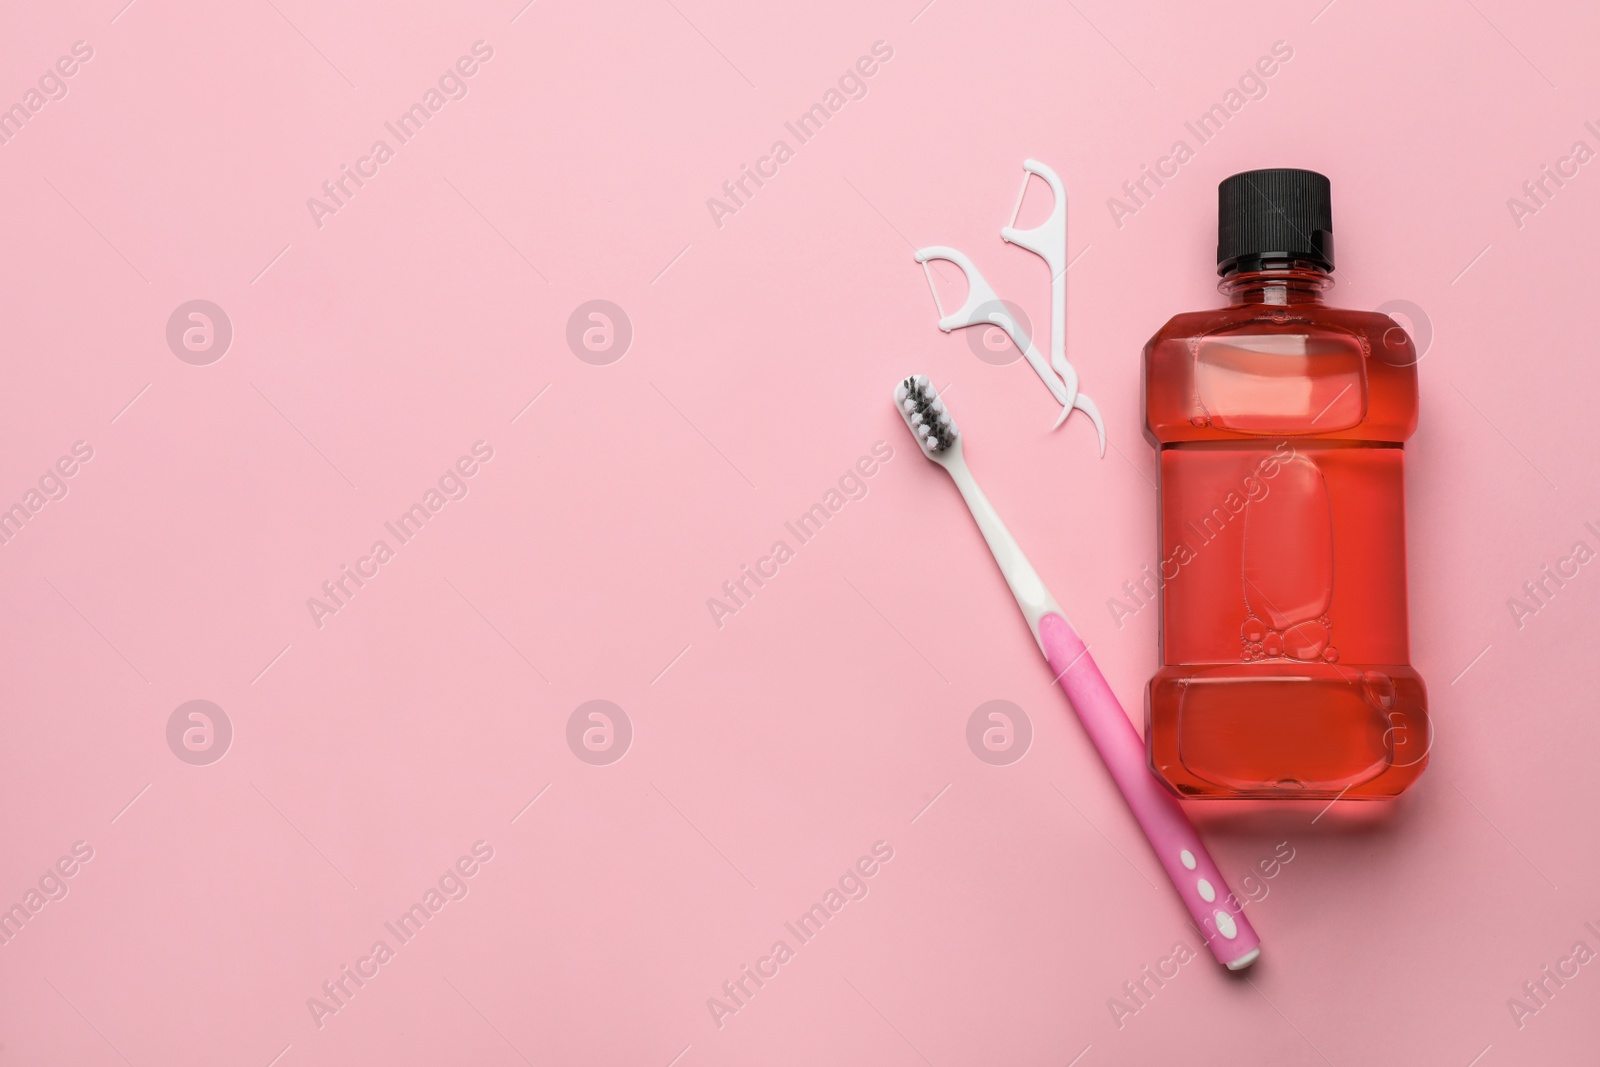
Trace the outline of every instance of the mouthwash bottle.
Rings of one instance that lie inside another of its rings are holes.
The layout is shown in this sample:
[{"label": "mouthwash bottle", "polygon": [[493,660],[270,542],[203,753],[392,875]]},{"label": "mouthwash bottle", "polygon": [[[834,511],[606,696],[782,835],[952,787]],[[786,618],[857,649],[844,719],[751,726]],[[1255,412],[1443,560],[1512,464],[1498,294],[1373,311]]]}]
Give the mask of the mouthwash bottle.
[{"label": "mouthwash bottle", "polygon": [[1226,307],[1176,315],[1151,338],[1143,352],[1145,425],[1159,458],[1159,572],[1161,664],[1147,688],[1147,744],[1152,770],[1181,796],[1221,798],[1384,798],[1402,793],[1426,766],[1431,738],[1424,681],[1409,663],[1404,514],[1404,444],[1417,426],[1416,349],[1403,328],[1384,314],[1336,308],[1324,302],[1334,267],[1330,182],[1321,174],[1293,168],[1237,173],[1220,183],[1218,266]]}]

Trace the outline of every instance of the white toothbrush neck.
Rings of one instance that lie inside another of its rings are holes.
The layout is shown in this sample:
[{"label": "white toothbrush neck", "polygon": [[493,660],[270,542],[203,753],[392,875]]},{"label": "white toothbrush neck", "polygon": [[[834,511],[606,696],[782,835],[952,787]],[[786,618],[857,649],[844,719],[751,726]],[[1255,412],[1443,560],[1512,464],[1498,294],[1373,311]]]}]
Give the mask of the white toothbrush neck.
[{"label": "white toothbrush neck", "polygon": [[957,486],[988,545],[1042,652],[1046,650],[1040,634],[1039,620],[1049,612],[1064,616],[1059,606],[977,483],[967,466],[958,444],[943,464]]}]

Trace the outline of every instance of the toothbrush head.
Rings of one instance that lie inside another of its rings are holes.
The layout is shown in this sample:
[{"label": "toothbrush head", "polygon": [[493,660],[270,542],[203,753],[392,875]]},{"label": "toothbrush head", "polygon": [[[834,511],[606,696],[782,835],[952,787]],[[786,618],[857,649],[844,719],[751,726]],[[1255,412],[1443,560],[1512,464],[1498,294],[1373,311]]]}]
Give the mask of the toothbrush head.
[{"label": "toothbrush head", "polygon": [[928,377],[923,374],[905,378],[897,387],[895,393],[896,405],[912,434],[927,457],[936,461],[942,461],[948,452],[959,445],[959,430],[950,415],[943,401],[939,398]]}]

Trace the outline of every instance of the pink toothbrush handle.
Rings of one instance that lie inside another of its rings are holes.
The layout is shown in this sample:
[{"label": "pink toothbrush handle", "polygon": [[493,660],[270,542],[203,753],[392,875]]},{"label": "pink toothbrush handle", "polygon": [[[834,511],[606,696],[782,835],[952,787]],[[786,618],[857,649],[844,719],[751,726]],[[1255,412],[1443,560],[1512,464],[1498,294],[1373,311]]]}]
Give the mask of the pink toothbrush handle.
[{"label": "pink toothbrush handle", "polygon": [[1178,803],[1147,768],[1144,745],[1079,636],[1062,616],[1049,612],[1040,618],[1039,633],[1049,664],[1186,907],[1218,961],[1234,970],[1245,968],[1258,957],[1260,941]]}]

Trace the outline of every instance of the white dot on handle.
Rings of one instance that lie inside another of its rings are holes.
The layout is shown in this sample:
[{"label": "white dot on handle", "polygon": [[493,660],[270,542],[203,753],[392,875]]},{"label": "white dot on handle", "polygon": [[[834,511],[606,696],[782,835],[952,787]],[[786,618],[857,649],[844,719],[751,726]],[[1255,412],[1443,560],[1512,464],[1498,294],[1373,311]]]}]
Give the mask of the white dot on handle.
[{"label": "white dot on handle", "polygon": [[1196,868],[1196,860],[1193,854],[1186,849],[1181,851],[1180,855],[1180,859],[1186,869],[1193,870]]},{"label": "white dot on handle", "polygon": [[1206,902],[1213,902],[1216,895],[1214,889],[1207,879],[1202,878],[1198,880],[1197,887],[1199,893]]},{"label": "white dot on handle", "polygon": [[1225,938],[1232,939],[1237,935],[1237,927],[1232,916],[1223,910],[1217,910],[1214,915],[1218,929]]}]

